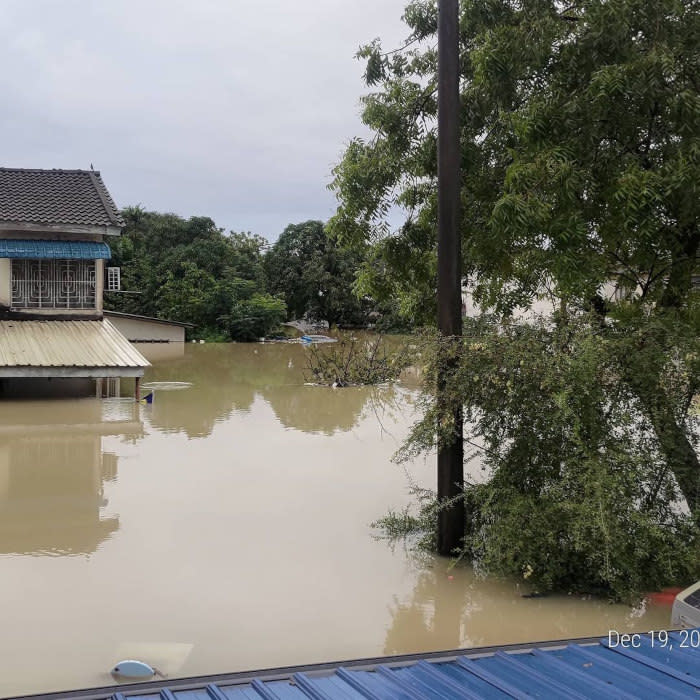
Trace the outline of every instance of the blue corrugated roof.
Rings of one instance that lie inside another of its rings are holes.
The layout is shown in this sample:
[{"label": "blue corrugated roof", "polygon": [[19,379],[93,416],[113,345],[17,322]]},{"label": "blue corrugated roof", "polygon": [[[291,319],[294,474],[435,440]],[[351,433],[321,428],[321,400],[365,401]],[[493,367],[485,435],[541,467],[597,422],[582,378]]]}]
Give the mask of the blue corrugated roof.
[{"label": "blue corrugated roof", "polygon": [[11,239],[0,239],[0,258],[49,259],[111,259],[111,252],[107,244],[102,242],[86,241],[21,240]]},{"label": "blue corrugated roof", "polygon": [[249,674],[236,674],[222,681],[223,676],[134,685],[123,685],[101,690],[54,694],[51,698],[81,698],[133,700],[399,700],[509,698],[697,698],[700,691],[700,631],[669,634],[667,646],[660,646],[659,637],[640,636],[640,646],[610,648],[607,639],[573,643],[562,642],[539,646],[496,648],[449,653],[443,656],[427,655],[430,659],[410,657],[347,663],[348,667],[328,665],[262,672],[256,679]]}]

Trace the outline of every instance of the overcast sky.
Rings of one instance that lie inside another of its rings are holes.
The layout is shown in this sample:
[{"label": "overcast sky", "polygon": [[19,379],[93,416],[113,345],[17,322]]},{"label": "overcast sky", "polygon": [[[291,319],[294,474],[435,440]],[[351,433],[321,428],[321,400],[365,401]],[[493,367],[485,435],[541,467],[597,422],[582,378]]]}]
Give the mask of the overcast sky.
[{"label": "overcast sky", "polygon": [[349,138],[365,133],[359,119],[363,63],[353,58],[359,46],[379,35],[388,49],[398,46],[407,33],[401,19],[405,0],[0,0],[0,137],[3,167],[99,169],[118,206],[139,204],[148,209],[211,217],[226,230],[249,230],[274,240],[287,224],[313,218],[327,219],[335,209],[334,196],[325,188]]}]

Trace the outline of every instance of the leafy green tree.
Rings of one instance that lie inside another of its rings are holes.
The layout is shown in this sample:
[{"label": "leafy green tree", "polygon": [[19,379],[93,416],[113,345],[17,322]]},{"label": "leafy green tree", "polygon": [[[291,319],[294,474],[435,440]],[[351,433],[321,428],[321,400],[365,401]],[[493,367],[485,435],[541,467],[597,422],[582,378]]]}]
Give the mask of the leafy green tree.
[{"label": "leafy green tree", "polygon": [[[128,226],[113,246],[113,263],[122,268],[122,286],[126,293],[106,295],[108,307],[116,310],[194,323],[197,334],[212,338],[240,340],[252,340],[265,335],[275,328],[285,314],[279,312],[284,303],[266,294],[262,250],[266,243],[265,239],[248,234],[232,232],[227,235],[207,217],[182,218],[175,215],[150,212],[134,207],[123,211]],[[236,325],[231,319],[256,316]]]},{"label": "leafy green tree", "polygon": [[343,250],[325,231],[324,224],[319,221],[309,221],[299,224],[289,224],[270,251],[264,256],[269,292],[284,297],[290,318],[300,318],[308,316],[316,320],[325,320],[331,325],[359,325],[366,322],[366,314],[370,310],[368,302],[360,300],[355,292],[356,273],[361,263],[361,253]]},{"label": "leafy green tree", "polygon": [[254,341],[266,335],[273,329],[278,327],[286,316],[286,307],[284,301],[268,294],[253,293],[248,299],[237,299],[228,315],[223,317],[222,321],[228,329],[230,337],[235,340],[246,341]]},{"label": "leafy green tree", "polygon": [[217,283],[213,276],[200,268],[193,262],[183,262],[178,264],[177,269],[168,271],[156,295],[156,310],[163,318],[183,319],[200,327],[210,327],[216,318],[217,309],[213,305]]},{"label": "leafy green tree", "polygon": [[[698,271],[698,192],[700,148],[700,97],[698,93],[700,22],[697,3],[674,0],[587,0],[580,2],[493,0],[466,0],[461,3],[461,128],[463,272],[482,308],[490,308],[503,324],[547,291],[559,306],[553,320],[556,329],[584,342],[584,326],[605,347],[607,392],[598,405],[606,410],[586,414],[587,429],[580,436],[590,452],[607,419],[622,431],[624,412],[632,401],[639,431],[644,425],[643,459],[673,473],[672,489],[660,491],[670,503],[681,494],[696,515],[700,504],[700,464],[688,409],[700,381],[700,300],[692,282]],[[371,140],[353,139],[336,170],[333,185],[341,204],[328,229],[342,242],[363,246],[373,240],[390,283],[372,270],[362,273],[370,294],[401,296],[403,307],[430,319],[435,308],[418,300],[434,300],[436,220],[436,3],[428,0],[413,0],[403,14],[410,33],[403,50],[385,53],[377,40],[359,52],[367,60],[366,81],[376,90],[364,98],[363,122],[375,133]],[[498,393],[486,404],[460,383],[455,398],[480,420],[529,421],[537,427],[519,447],[537,474],[554,468],[554,482],[540,481],[533,507],[560,496],[567,477],[547,454],[533,403],[524,401],[520,414],[508,408],[508,394]],[[580,494],[615,477],[614,466],[628,464],[623,451],[600,458],[598,469],[572,469]],[[502,453],[492,464],[492,483],[499,483],[504,469],[518,493],[529,484]],[[568,344],[549,343],[550,361],[563,368],[572,356]],[[407,213],[405,224],[393,234],[386,229],[386,213],[397,205]],[[510,377],[527,395],[538,396],[539,386],[527,372]],[[503,327],[492,325],[486,346],[499,344]],[[635,494],[625,486],[626,507],[640,513]],[[486,512],[484,502],[474,499],[475,519]],[[514,352],[525,352],[515,339],[505,335]],[[633,533],[620,529],[617,534],[632,543]],[[667,524],[660,514],[653,522],[661,529]],[[555,410],[550,419],[564,422],[565,416]],[[553,546],[557,546],[558,538],[545,528]],[[618,295],[605,294],[610,286],[618,286]],[[494,368],[499,356],[489,353]]]},{"label": "leafy green tree", "polygon": [[[633,286],[645,281],[646,296],[675,306],[687,297],[697,254],[697,172],[700,111],[697,91],[699,22],[695,4],[666,0],[621,0],[574,3],[493,1],[462,2],[462,137],[464,273],[477,281],[477,298],[506,311],[526,304],[541,291],[542,278],[549,278],[560,295],[585,305],[604,283],[619,274]],[[415,269],[429,282],[434,275],[436,148],[436,51],[432,42],[436,24],[436,3],[419,0],[409,3],[404,16],[411,32],[404,52],[382,54],[378,41],[363,48],[359,54],[367,58],[367,83],[382,89],[364,98],[363,122],[375,132],[373,140],[353,139],[336,170],[333,185],[341,204],[328,229],[342,240],[361,243],[379,237],[388,264],[407,280],[406,291],[417,282]],[[401,230],[387,238],[385,215],[392,205],[405,206],[409,217]]]}]

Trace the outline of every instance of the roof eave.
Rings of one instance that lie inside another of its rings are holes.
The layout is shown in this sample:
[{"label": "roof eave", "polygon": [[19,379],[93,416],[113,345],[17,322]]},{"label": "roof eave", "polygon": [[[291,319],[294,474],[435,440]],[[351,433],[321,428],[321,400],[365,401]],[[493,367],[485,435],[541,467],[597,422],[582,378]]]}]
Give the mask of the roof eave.
[{"label": "roof eave", "polygon": [[141,315],[114,311],[105,309],[102,314],[107,317],[112,316],[117,318],[121,318],[139,320],[167,325],[172,325],[187,328],[194,328],[197,326],[191,323],[157,318]]},{"label": "roof eave", "polygon": [[108,235],[117,236],[121,234],[122,227],[114,225],[93,225],[62,223],[42,223],[14,221],[0,221],[0,232],[37,233],[48,233],[52,234],[65,233],[69,233],[95,235]]},{"label": "roof eave", "polygon": [[79,366],[40,366],[32,365],[18,366],[0,366],[0,378],[98,378],[121,377],[142,377],[146,366],[121,366],[101,365],[89,367]]}]

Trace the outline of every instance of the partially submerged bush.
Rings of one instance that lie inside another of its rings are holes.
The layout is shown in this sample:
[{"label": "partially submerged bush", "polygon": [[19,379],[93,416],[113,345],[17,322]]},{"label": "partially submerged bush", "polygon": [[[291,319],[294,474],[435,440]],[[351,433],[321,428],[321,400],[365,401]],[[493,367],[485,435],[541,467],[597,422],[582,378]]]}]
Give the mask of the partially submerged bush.
[{"label": "partially submerged bush", "polygon": [[[435,493],[428,489],[420,488],[412,484],[408,492],[415,498],[413,506],[406,506],[400,511],[391,510],[384,516],[370,524],[374,528],[380,530],[384,538],[393,541],[401,539],[410,539],[416,549],[431,551],[435,549],[437,541],[435,537],[439,507]],[[414,514],[414,505],[418,507]]]},{"label": "partially submerged bush", "polygon": [[540,493],[523,493],[515,488],[500,485],[497,480],[468,488],[466,492],[468,519],[463,553],[481,570],[492,574],[521,577],[541,591],[559,590],[600,594],[619,600],[631,600],[647,591],[689,582],[697,576],[698,548],[698,532],[692,520],[669,510],[639,508],[635,500],[635,475],[615,473],[606,465],[587,466],[579,474],[571,473],[555,481]]},{"label": "partially submerged bush", "polygon": [[312,345],[309,349],[305,371],[306,380],[315,383],[339,387],[358,385],[374,385],[398,379],[401,373],[410,363],[409,349],[405,346],[390,350],[382,336],[361,339],[353,336],[343,336],[337,343],[317,345]]},{"label": "partially submerged bush", "polygon": [[[628,342],[615,326],[604,328],[585,317],[572,318],[560,326],[546,323],[499,325],[487,319],[466,322],[465,337],[451,345],[457,361],[445,394],[445,403],[438,405],[431,391],[424,394],[424,416],[396,458],[407,458],[434,448],[437,431],[452,429],[442,415],[461,405],[465,414],[465,443],[476,447],[488,480],[465,486],[466,514],[464,545],[458,553],[484,573],[525,578],[539,591],[586,591],[625,601],[665,585],[682,585],[700,577],[700,530],[675,477],[672,463],[643,401],[625,377],[629,360]],[[693,353],[677,353],[662,375],[669,388],[664,397],[678,419],[679,440],[695,441],[693,423],[684,419],[693,391],[688,365],[681,359]],[[408,512],[379,523],[389,533],[413,527],[427,534],[433,526],[424,498],[415,517]],[[427,389],[434,385],[445,354],[436,341],[427,366]]]},{"label": "partially submerged bush", "polygon": [[253,293],[249,298],[238,300],[233,306],[229,315],[223,317],[218,320],[227,328],[232,340],[248,342],[258,340],[273,331],[279,328],[286,314],[286,308],[283,300],[268,294]]}]

